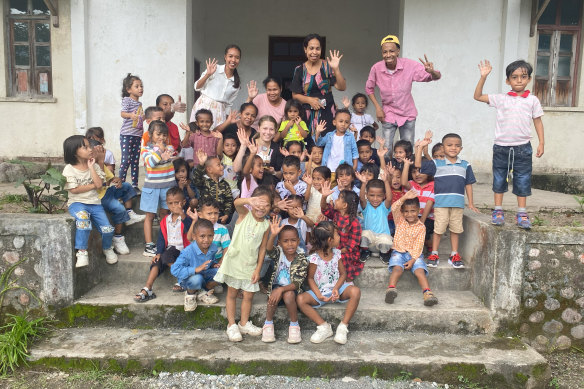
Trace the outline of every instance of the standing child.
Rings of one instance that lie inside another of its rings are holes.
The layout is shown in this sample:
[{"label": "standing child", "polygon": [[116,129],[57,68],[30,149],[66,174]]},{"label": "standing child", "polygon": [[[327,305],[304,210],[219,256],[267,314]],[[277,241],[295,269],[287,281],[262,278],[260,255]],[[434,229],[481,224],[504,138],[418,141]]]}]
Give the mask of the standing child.
[{"label": "standing child", "polygon": [[208,157],[222,156],[223,142],[222,134],[217,131],[211,131],[211,127],[213,123],[213,116],[210,110],[205,109],[201,109],[195,113],[197,131],[191,134],[188,143],[194,152],[193,159],[195,167],[201,163],[198,158],[198,152],[201,151],[205,152]]},{"label": "standing child", "polygon": [[328,133],[324,136],[320,138],[320,133],[324,131],[326,127],[326,123],[322,120],[316,128],[316,134],[315,141],[318,146],[324,146],[323,159],[326,165],[331,171],[336,170],[340,164],[345,163],[352,165],[355,170],[357,166],[358,153],[355,139],[353,135],[346,131],[349,129],[351,116],[347,109],[341,109],[336,111],[333,124],[337,130]]},{"label": "standing child", "polygon": [[380,160],[377,149],[372,146],[376,140],[376,134],[375,129],[371,126],[364,126],[360,132],[360,136],[359,140],[365,140],[369,142],[371,146],[372,153],[371,158],[377,166],[381,166]]},{"label": "standing child", "polygon": [[234,209],[231,187],[223,178],[224,169],[218,157],[208,157],[203,151],[199,150],[195,153],[200,163],[193,171],[193,182],[200,192],[200,197],[199,201],[205,201],[209,199],[214,199],[221,206],[219,219],[222,224],[228,223],[233,213]]},{"label": "standing child", "polygon": [[439,261],[438,248],[442,235],[449,226],[452,251],[449,260],[449,264],[458,269],[464,268],[464,264],[458,252],[459,234],[463,233],[463,213],[465,205],[464,195],[466,190],[468,201],[468,207],[475,212],[479,212],[474,205],[473,198],[472,184],[476,182],[470,163],[458,157],[462,147],[462,138],[457,134],[449,133],[442,138],[445,154],[445,160],[422,161],[422,148],[431,142],[431,139],[425,139],[421,141],[415,157],[415,164],[421,174],[427,174],[435,177],[435,205],[434,210],[435,222],[431,254],[428,258],[428,262],[433,267],[437,266]]},{"label": "standing child", "polygon": [[531,181],[532,169],[531,122],[533,122],[539,141],[536,157],[540,158],[544,152],[544,128],[541,118],[544,113],[537,97],[526,90],[526,86],[531,81],[532,65],[522,60],[514,61],[506,67],[506,83],[511,86],[511,91],[505,94],[483,94],[483,87],[487,77],[492,68],[488,60],[479,64],[479,68],[481,76],[474,93],[475,100],[487,103],[497,110],[497,117],[493,150],[493,187],[495,208],[492,213],[492,224],[500,226],[505,223],[502,205],[504,193],[508,191],[508,177],[512,175],[513,187],[513,193],[517,198],[518,207],[516,217],[516,223],[520,228],[529,229],[531,225],[526,209],[526,198],[531,195]]},{"label": "standing child", "polygon": [[188,208],[190,208],[193,210],[197,208],[198,204],[198,191],[194,183],[189,176],[190,169],[189,165],[186,160],[182,158],[178,158],[173,161],[173,165],[175,174],[175,178],[176,184],[183,193],[185,201],[184,207],[185,213]]},{"label": "standing child", "polygon": [[158,120],[164,122],[165,120],[164,110],[162,108],[155,106],[147,107],[144,113],[144,120],[143,125],[144,131],[142,137],[141,144],[141,148],[146,147],[150,141],[149,126],[152,121]]},{"label": "standing child", "polygon": [[[265,322],[262,331],[262,342],[275,342],[273,319],[277,307],[283,303],[287,309],[290,323],[287,342],[293,344],[301,342],[301,334],[298,319],[298,308],[296,302],[297,295],[302,292],[302,288],[308,272],[308,260],[303,250],[299,248],[299,235],[297,230],[290,225],[280,224],[279,217],[273,217],[270,226],[271,235],[267,243],[267,255],[276,263],[267,288],[268,299]],[[274,246],[275,237],[278,237],[278,246]]]},{"label": "standing child", "polygon": [[297,99],[291,99],[286,102],[284,113],[285,113],[284,118],[281,123],[279,129],[274,138],[274,142],[280,142],[281,139],[284,146],[290,141],[294,140],[306,144],[305,139],[310,133],[305,122],[302,118],[301,114],[302,110],[302,105]]},{"label": "standing child", "polygon": [[306,215],[313,223],[317,223],[319,218],[321,215],[321,202],[322,194],[321,192],[323,183],[327,181],[330,185],[331,173],[329,168],[325,166],[318,166],[313,170],[311,176],[308,172],[303,176],[303,180],[307,183],[307,188],[305,194],[305,201],[307,202],[306,211]]},{"label": "standing child", "polygon": [[312,245],[314,249],[308,259],[309,263],[307,280],[310,290],[298,296],[297,303],[301,311],[310,319],[317,324],[317,329],[310,339],[311,343],[321,343],[333,335],[331,325],[322,319],[315,309],[329,303],[339,302],[343,303],[348,302],[343,318],[337,327],[334,339],[336,343],[343,344],[347,343],[348,325],[357,309],[361,294],[361,290],[350,282],[346,282],[347,274],[344,263],[341,259],[342,255],[341,251],[336,248],[343,244],[335,222],[323,221],[315,227]]},{"label": "standing child", "polygon": [[330,183],[326,182],[322,185],[321,209],[324,216],[333,221],[334,225],[339,228],[342,260],[347,273],[347,280],[350,282],[359,275],[362,270],[364,265],[360,260],[360,244],[362,236],[362,228],[357,217],[358,203],[358,195],[354,192],[347,190],[342,190],[337,198],[332,205],[326,203],[326,198],[334,192],[330,188]]},{"label": "standing child", "polygon": [[[245,135],[244,131],[241,129],[237,131],[241,145],[234,163],[234,169],[237,171],[240,166],[242,166],[240,170],[242,179],[240,197],[243,198],[249,198],[253,192],[263,180],[265,170],[264,167],[264,162],[261,157],[257,155],[258,148],[255,141],[249,141]],[[249,150],[249,153],[245,153]]]},{"label": "standing child", "polygon": [[[236,342],[242,340],[241,333],[256,336],[261,335],[262,329],[253,325],[249,318],[254,293],[259,290],[258,282],[260,278],[260,272],[266,251],[269,223],[266,218],[271,208],[273,199],[273,191],[269,188],[261,186],[254,190],[252,197],[245,199],[235,199],[235,206],[239,216],[235,226],[232,242],[214,279],[218,282],[227,284],[226,309],[228,321],[227,334],[230,341]],[[243,300],[241,306],[241,315],[239,324],[235,324],[236,304],[236,297],[239,289],[243,290]],[[252,209],[248,210],[244,205],[250,205]]]},{"label": "standing child", "polygon": [[[399,169],[393,168],[390,162],[390,167],[388,172],[391,178],[391,186],[392,204],[394,203],[402,197],[404,193],[402,188],[401,181],[402,173]],[[393,213],[388,214],[388,223],[392,237],[395,233],[395,224],[394,220]]]},{"label": "standing child", "polygon": [[236,134],[228,133],[223,136],[223,157],[221,161],[224,167],[224,173],[223,178],[231,187],[233,199],[239,197],[240,191],[237,185],[237,180],[238,178],[237,173],[234,168],[234,163],[240,147],[240,143]]},{"label": "standing child", "polygon": [[399,200],[392,205],[392,210],[396,223],[396,231],[393,250],[391,256],[388,269],[390,273],[389,285],[385,295],[385,302],[391,304],[397,296],[397,291],[396,286],[399,279],[405,270],[410,270],[416,277],[423,292],[424,305],[429,306],[435,305],[439,302],[430,289],[427,278],[428,272],[423,259],[423,251],[425,232],[425,228],[418,217],[420,209],[416,190],[410,190]]},{"label": "standing child", "polygon": [[303,196],[306,192],[307,184],[299,178],[301,174],[300,161],[298,157],[291,155],[284,157],[282,165],[282,172],[283,180],[276,185],[276,190],[282,199],[294,194],[295,195]]},{"label": "standing child", "polygon": [[121,159],[119,174],[120,179],[125,183],[128,168],[131,168],[132,186],[137,189],[138,185],[139,168],[140,148],[141,138],[143,134],[143,114],[142,103],[138,100],[143,94],[143,87],[142,82],[139,77],[128,73],[126,77],[123,81],[122,90],[122,105],[121,116],[124,120],[120,131]]},{"label": "standing child", "polygon": [[75,246],[76,252],[76,267],[83,267],[88,265],[88,241],[92,228],[92,223],[96,224],[102,237],[102,248],[108,264],[115,264],[118,260],[112,246],[112,241],[114,229],[109,222],[96,191],[102,187],[105,176],[103,172],[95,162],[88,140],[83,135],[74,135],[66,139],[63,144],[65,167],[62,174],[66,179],[65,189],[69,192],[68,201],[68,211],[75,218],[76,224]]},{"label": "standing child", "polygon": [[[376,130],[379,128],[373,117],[365,112],[367,108],[368,104],[368,100],[366,95],[362,93],[356,93],[352,98],[350,102],[353,109],[353,113],[351,115],[351,124],[356,137],[364,127],[368,126],[372,126]],[[349,101],[347,97],[343,97],[343,104],[345,108],[349,108]]]},{"label": "standing child", "polygon": [[143,255],[151,257],[156,256],[156,246],[153,241],[152,234],[152,224],[155,216],[160,208],[160,218],[165,216],[169,213],[166,201],[166,194],[168,190],[176,185],[174,168],[172,163],[173,155],[176,153],[171,145],[167,145],[168,135],[168,129],[165,123],[161,121],[154,121],[149,124],[150,142],[146,147],[142,149],[142,155],[146,168],[146,177],[140,201],[140,209],[146,213],[144,225],[145,249]]}]

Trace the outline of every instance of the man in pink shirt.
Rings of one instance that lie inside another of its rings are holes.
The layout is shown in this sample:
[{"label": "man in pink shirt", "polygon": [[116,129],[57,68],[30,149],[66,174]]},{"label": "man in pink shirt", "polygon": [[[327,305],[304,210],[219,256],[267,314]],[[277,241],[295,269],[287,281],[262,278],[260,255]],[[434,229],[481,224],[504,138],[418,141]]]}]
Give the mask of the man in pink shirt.
[{"label": "man in pink shirt", "polygon": [[[392,154],[395,132],[399,128],[400,140],[406,140],[414,144],[415,132],[415,123],[417,112],[411,92],[412,82],[428,82],[441,79],[440,71],[434,70],[433,63],[428,61],[426,54],[423,61],[420,57],[421,64],[413,60],[399,57],[400,51],[400,41],[395,35],[388,35],[381,40],[382,61],[377,62],[372,66],[366,84],[365,90],[375,107],[377,119],[382,122],[382,127],[385,143],[388,147],[388,152],[385,156],[386,160],[390,159]],[[375,96],[375,86],[379,88],[382,103],[381,107]]]}]

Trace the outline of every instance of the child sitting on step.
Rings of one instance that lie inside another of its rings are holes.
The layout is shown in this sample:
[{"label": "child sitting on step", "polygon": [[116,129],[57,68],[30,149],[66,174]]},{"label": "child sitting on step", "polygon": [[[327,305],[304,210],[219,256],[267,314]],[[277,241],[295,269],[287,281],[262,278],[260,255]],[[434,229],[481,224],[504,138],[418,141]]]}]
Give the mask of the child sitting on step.
[{"label": "child sitting on step", "polygon": [[182,190],[177,187],[172,187],[166,193],[166,203],[171,213],[162,218],[160,225],[156,247],[156,253],[151,262],[150,267],[150,272],[145,285],[134,297],[134,301],[139,302],[146,302],[157,297],[152,289],[154,280],[176,261],[182,250],[188,246],[190,242],[187,238],[187,232],[190,228],[192,223],[191,217],[185,214],[184,209],[185,198]]}]

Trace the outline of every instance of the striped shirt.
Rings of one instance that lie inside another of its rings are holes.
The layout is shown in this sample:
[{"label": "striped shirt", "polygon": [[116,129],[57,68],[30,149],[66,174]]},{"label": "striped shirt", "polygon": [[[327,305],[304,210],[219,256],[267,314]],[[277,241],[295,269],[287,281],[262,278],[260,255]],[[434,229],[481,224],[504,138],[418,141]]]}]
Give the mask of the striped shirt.
[{"label": "striped shirt", "polygon": [[[422,188],[419,184],[412,180],[409,181],[410,186],[418,192],[418,197],[420,204],[420,215],[421,217],[425,209],[427,202],[430,201],[435,202],[434,185],[434,181],[427,182]],[[429,219],[434,219],[434,215],[431,210],[427,217]]]},{"label": "striped shirt", "polygon": [[476,180],[470,163],[459,158],[453,163],[445,158],[444,160],[422,161],[420,173],[434,176],[435,208],[465,208],[465,187],[476,182]]},{"label": "striped shirt", "polygon": [[[144,184],[144,188],[168,188],[176,186],[175,174],[172,160],[162,160],[161,153],[157,146],[155,146],[150,143],[147,147],[142,148],[141,153],[146,169],[146,175]],[[175,153],[173,147],[169,145],[167,148],[171,153]]]},{"label": "striped shirt", "polygon": [[133,99],[129,97],[123,97],[121,104],[121,112],[130,113],[136,113],[140,116],[137,120],[133,120],[130,118],[124,118],[120,131],[120,135],[143,136],[143,114],[142,103]]},{"label": "striped shirt", "polygon": [[417,259],[422,255],[426,229],[424,225],[419,219],[415,224],[411,224],[405,220],[401,212],[401,206],[404,202],[404,198],[401,198],[393,204],[391,208],[396,227],[396,231],[393,241],[393,250],[395,250],[402,253],[409,252],[412,259]]},{"label": "striped shirt", "polygon": [[216,255],[215,253],[215,258],[217,261],[221,259],[225,250],[229,247],[230,242],[231,242],[229,233],[227,229],[224,225],[215,222],[214,227],[214,235],[212,243],[216,245],[218,249]]},{"label": "striped shirt", "polygon": [[530,93],[527,97],[515,96],[511,96],[507,94],[495,94],[493,95],[488,95],[489,102],[489,106],[496,108],[496,120],[495,139],[494,143],[501,146],[514,146],[526,144],[531,141],[531,125],[534,119],[544,115],[539,99]]}]

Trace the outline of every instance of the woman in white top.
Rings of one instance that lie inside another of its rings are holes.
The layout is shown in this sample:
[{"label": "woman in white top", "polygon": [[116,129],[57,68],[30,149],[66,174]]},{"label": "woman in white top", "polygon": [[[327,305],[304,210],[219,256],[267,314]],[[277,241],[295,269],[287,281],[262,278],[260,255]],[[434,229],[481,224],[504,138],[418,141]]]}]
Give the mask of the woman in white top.
[{"label": "woman in white top", "polygon": [[224,57],[225,61],[225,65],[217,65],[217,59],[208,59],[206,62],[207,69],[195,83],[195,91],[200,92],[201,96],[196,101],[191,112],[190,121],[192,122],[196,121],[196,112],[200,109],[209,109],[213,115],[213,122],[211,129],[222,123],[231,112],[232,105],[236,98],[240,89],[240,78],[237,71],[241,56],[241,49],[236,45],[233,44],[226,47]]}]

